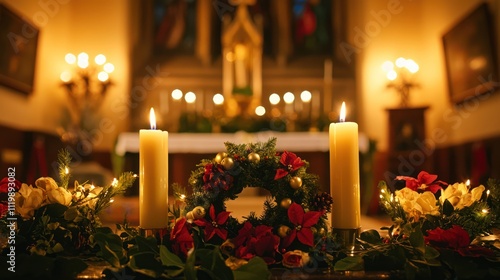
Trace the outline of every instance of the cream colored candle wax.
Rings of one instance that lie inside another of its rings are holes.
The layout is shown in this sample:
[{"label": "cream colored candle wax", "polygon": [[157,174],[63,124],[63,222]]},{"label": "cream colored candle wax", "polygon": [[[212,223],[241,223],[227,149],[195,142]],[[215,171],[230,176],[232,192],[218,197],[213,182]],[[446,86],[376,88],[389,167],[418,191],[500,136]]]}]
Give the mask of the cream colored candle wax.
[{"label": "cream colored candle wax", "polygon": [[359,173],[359,156],[358,133],[358,125],[354,122],[345,122],[346,108],[343,102],[340,117],[340,122],[330,124],[329,133],[330,163],[330,192],[333,199],[332,212],[332,227],[338,229],[356,229],[360,227],[360,196]]},{"label": "cream colored candle wax", "polygon": [[139,226],[144,229],[157,229],[166,228],[168,224],[168,132],[159,130],[156,130],[156,120],[153,108],[151,108],[150,113],[151,130],[140,129],[139,172],[140,175],[139,180],[140,185],[139,196]]}]

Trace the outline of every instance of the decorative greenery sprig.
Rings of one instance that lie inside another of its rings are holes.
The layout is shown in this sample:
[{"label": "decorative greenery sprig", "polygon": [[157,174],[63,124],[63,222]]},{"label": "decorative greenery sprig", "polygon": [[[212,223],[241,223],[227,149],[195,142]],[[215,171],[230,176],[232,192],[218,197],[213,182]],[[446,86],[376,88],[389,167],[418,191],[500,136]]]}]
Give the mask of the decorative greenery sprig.
[{"label": "decorative greenery sprig", "polygon": [[70,154],[68,150],[67,149],[63,149],[59,151],[58,156],[58,170],[60,182],[60,187],[67,189],[69,183],[70,177],[69,167],[71,163],[72,159]]}]

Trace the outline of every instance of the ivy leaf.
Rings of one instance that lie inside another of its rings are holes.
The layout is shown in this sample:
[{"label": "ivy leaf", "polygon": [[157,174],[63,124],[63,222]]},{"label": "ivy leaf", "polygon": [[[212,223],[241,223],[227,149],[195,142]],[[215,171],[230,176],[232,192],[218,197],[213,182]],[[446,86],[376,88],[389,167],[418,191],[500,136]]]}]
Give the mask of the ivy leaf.
[{"label": "ivy leaf", "polygon": [[157,241],[154,237],[150,236],[146,238],[139,235],[135,237],[135,238],[139,252],[151,252],[159,255],[159,251]]},{"label": "ivy leaf", "polygon": [[259,257],[254,257],[249,260],[247,264],[244,265],[233,271],[234,279],[242,280],[265,279],[269,279],[271,275],[267,265],[263,259]]},{"label": "ivy leaf", "polygon": [[410,233],[409,237],[409,241],[412,246],[419,251],[423,256],[425,253],[425,242],[423,234],[419,225]]},{"label": "ivy leaf", "polygon": [[197,280],[196,270],[195,268],[196,256],[196,252],[193,247],[188,253],[188,258],[187,258],[184,272],[184,276],[186,280]]},{"label": "ivy leaf", "polygon": [[363,260],[362,256],[358,255],[359,256],[352,256],[344,258],[336,262],[334,266],[334,270],[337,271],[351,271],[362,270],[364,269]]},{"label": "ivy leaf", "polygon": [[380,235],[377,230],[372,229],[362,232],[360,235],[360,239],[368,243],[373,244],[380,244],[382,243]]},{"label": "ivy leaf", "polygon": [[124,264],[127,260],[126,256],[124,251],[122,242],[119,236],[115,234],[107,234],[100,232],[96,232],[94,235],[94,239],[101,249],[100,253],[104,259],[114,267],[118,267],[122,264]]},{"label": "ivy leaf", "polygon": [[45,213],[49,216],[55,218],[63,216],[65,212],[68,208],[67,206],[57,203],[51,203],[53,204],[49,204],[46,206],[46,210]]},{"label": "ivy leaf", "polygon": [[95,229],[95,232],[98,232],[106,234],[113,234],[113,232],[111,228],[107,227],[99,227]]},{"label": "ivy leaf", "polygon": [[444,203],[443,204],[443,214],[447,216],[450,216],[454,210],[454,208],[452,204],[450,203],[448,199],[445,199]]},{"label": "ivy leaf", "polygon": [[233,274],[231,269],[226,265],[218,246],[213,249],[209,249],[203,248],[197,250],[197,258],[201,263],[201,268],[214,272],[215,270],[217,273],[217,277],[221,279],[233,279]]},{"label": "ivy leaf", "polygon": [[430,246],[425,246],[425,252],[424,256],[428,264],[434,266],[438,266],[441,264],[438,258],[440,255],[439,251],[434,248]]},{"label": "ivy leaf", "polygon": [[129,266],[135,271],[146,275],[151,277],[156,278],[160,277],[163,271],[163,267],[161,263],[157,261],[155,254],[151,252],[141,252],[131,256],[130,259]]},{"label": "ivy leaf", "polygon": [[162,245],[160,247],[160,259],[163,265],[168,267],[165,269],[168,276],[173,277],[179,276],[184,270],[185,265],[179,257],[168,250],[166,246]]}]

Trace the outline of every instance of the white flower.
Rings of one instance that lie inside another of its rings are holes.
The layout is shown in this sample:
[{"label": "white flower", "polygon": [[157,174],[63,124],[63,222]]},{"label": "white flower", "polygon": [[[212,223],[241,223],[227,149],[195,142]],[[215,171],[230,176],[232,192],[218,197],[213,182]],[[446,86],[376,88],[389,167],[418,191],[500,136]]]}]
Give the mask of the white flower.
[{"label": "white flower", "polygon": [[482,185],[476,187],[469,191],[469,187],[464,183],[456,183],[452,185],[448,185],[446,189],[441,190],[441,195],[439,199],[440,203],[443,205],[445,200],[448,200],[453,206],[455,210],[459,210],[465,207],[469,207],[471,205],[475,202],[480,200],[483,192],[486,188]]},{"label": "white flower", "polygon": [[64,188],[60,187],[56,188],[58,189],[54,189],[47,192],[47,196],[50,203],[58,203],[63,205],[68,206],[71,204],[72,198],[72,194]]},{"label": "white flower", "polygon": [[35,210],[41,207],[45,201],[44,197],[45,197],[43,190],[38,188],[34,188],[26,184],[22,184],[21,188],[19,190],[15,195],[16,210],[24,219],[28,219],[33,217]]},{"label": "white flower", "polygon": [[49,177],[41,177],[35,181],[35,185],[39,188],[47,192],[51,190],[57,189],[59,187],[53,178]]},{"label": "white flower", "polygon": [[96,202],[96,198],[103,189],[102,187],[97,187],[92,184],[90,184],[80,185],[76,180],[74,184],[74,189],[73,200],[75,201],[79,201],[79,203],[77,204],[86,205],[90,207],[90,208],[94,208]]},{"label": "white flower", "polygon": [[419,193],[408,188],[404,188],[395,192],[396,198],[406,214],[407,218],[412,218],[417,222],[420,218],[420,217],[428,214],[436,216],[439,215],[439,208],[437,204],[437,201],[433,193],[429,191],[426,191],[422,193]]}]

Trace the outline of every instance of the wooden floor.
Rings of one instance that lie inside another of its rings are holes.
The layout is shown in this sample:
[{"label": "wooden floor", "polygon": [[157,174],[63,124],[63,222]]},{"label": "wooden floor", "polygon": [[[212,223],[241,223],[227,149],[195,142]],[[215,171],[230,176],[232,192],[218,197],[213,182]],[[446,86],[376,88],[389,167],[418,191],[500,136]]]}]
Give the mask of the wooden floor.
[{"label": "wooden floor", "polygon": [[[138,197],[116,197],[112,205],[101,214],[101,219],[104,224],[114,229],[114,224],[123,222],[126,215],[129,224],[133,226],[138,226],[139,222],[139,212]],[[231,215],[241,221],[242,221],[244,216],[246,216],[252,211],[259,215],[263,210],[263,204],[265,200],[265,196],[256,196],[249,194],[247,194],[235,200],[226,202],[226,206]],[[390,218],[386,216],[371,216],[361,215],[361,222],[362,230],[374,229],[378,230],[383,226],[389,226],[391,223]]]}]

